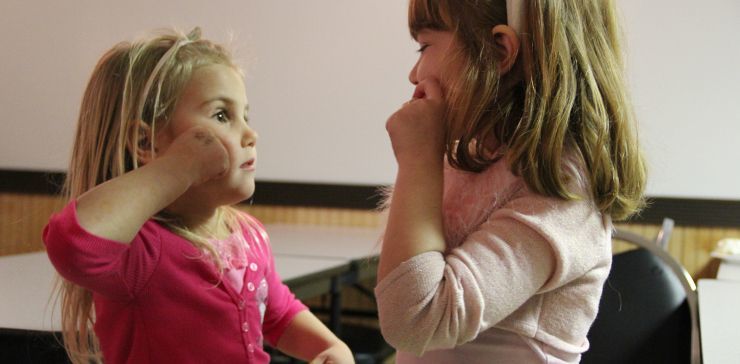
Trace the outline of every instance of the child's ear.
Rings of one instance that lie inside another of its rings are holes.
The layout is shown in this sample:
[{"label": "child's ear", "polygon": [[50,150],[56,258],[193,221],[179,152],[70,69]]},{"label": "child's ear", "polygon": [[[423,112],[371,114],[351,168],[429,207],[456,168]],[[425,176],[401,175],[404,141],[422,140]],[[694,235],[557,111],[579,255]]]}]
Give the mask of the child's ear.
[{"label": "child's ear", "polygon": [[129,140],[131,144],[135,140],[136,146],[129,144],[128,146],[130,154],[136,153],[136,158],[139,164],[144,165],[148,163],[156,157],[156,148],[152,148],[152,131],[151,126],[143,121],[138,120],[135,129],[137,134],[135,139],[131,138]]},{"label": "child's ear", "polygon": [[507,25],[501,24],[493,27],[492,32],[494,39],[494,43],[500,57],[498,60],[498,70],[500,75],[505,74],[511,70],[516,62],[520,47],[520,40],[515,30]]}]

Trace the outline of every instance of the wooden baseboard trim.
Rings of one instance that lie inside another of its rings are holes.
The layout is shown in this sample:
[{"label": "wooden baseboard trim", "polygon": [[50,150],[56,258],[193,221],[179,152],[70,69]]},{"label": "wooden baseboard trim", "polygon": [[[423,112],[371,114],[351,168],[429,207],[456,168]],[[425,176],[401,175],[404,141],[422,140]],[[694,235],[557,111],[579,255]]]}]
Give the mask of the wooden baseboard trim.
[{"label": "wooden baseboard trim", "polygon": [[[249,203],[264,205],[341,208],[371,210],[376,209],[381,200],[380,186],[370,185],[353,185],[271,181],[257,180],[255,194]],[[650,197],[648,207],[638,215],[629,220],[629,222],[649,224],[661,224],[664,217],[670,217],[680,226],[740,227],[740,200],[722,200],[658,197]],[[0,169],[0,193],[59,194],[65,174],[61,172],[11,170]]]}]

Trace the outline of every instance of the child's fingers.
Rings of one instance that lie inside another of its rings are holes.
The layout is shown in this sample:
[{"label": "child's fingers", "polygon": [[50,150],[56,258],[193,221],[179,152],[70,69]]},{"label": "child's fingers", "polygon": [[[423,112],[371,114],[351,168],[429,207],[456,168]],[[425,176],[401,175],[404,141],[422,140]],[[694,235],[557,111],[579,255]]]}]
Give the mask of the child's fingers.
[{"label": "child's fingers", "polygon": [[423,88],[421,86],[420,88],[421,84],[420,82],[416,87],[413,94],[412,99],[412,100],[417,99],[422,99],[426,97],[425,92]]},{"label": "child's fingers", "polygon": [[215,131],[208,127],[200,126],[195,126],[190,129],[177,138],[181,145],[177,148],[179,153],[184,153],[199,162],[197,164],[198,184],[208,180],[225,176],[229,171],[231,162],[229,157],[226,140],[221,139]]},{"label": "child's fingers", "polygon": [[441,87],[439,83],[436,79],[432,78],[428,78],[419,82],[416,86],[413,96],[414,99],[423,99],[438,100],[442,100],[443,97]]},{"label": "child's fingers", "polygon": [[224,144],[220,143],[221,154],[223,155],[222,162],[222,168],[221,172],[217,175],[218,178],[226,176],[231,167],[231,163],[228,152]]},{"label": "child's fingers", "polygon": [[221,139],[213,133],[215,143],[214,148],[217,148],[218,152],[217,153],[220,157],[221,164],[222,170],[215,176],[218,178],[225,176],[228,172],[230,168],[231,163],[229,155],[227,148],[227,141]]}]

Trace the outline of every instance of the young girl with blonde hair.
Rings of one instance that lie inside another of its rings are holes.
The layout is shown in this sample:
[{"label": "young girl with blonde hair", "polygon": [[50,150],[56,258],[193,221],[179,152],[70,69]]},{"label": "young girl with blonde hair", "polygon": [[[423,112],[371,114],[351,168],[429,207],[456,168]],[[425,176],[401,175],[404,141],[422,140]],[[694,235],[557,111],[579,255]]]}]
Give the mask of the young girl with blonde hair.
[{"label": "young girl with blonde hair", "polygon": [[624,77],[614,0],[410,0],[409,31],[420,46],[420,56],[409,77],[415,88],[413,98],[390,117],[386,124],[398,166],[380,258],[376,292],[382,331],[388,342],[398,349],[397,363],[576,363],[588,348],[587,333],[596,316],[602,288],[610,268],[612,220],[623,220],[642,208],[646,174]]},{"label": "young girl with blonde hair", "polygon": [[250,197],[254,191],[257,134],[247,122],[248,103],[241,73],[224,47],[201,38],[198,27],[188,35],[170,32],[131,43],[120,43],[104,54],[95,68],[83,97],[73,152],[66,182],[67,207],[53,216],[44,231],[44,239],[50,259],[64,280],[61,287],[62,321],[65,347],[74,363],[268,363],[270,358],[263,348],[263,339],[287,354],[314,362],[353,363],[349,348],[329,331],[279,280],[265,229],[256,219],[229,206]]}]

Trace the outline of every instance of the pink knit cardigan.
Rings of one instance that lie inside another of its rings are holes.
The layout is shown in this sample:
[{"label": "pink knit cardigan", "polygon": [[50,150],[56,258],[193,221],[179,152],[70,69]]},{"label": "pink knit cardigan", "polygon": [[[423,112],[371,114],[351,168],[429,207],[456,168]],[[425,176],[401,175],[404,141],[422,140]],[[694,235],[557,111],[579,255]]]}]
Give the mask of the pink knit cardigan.
[{"label": "pink knit cardigan", "polygon": [[569,187],[583,198],[573,201],[545,197],[531,191],[521,177],[513,175],[503,158],[481,173],[468,173],[446,166],[444,176],[444,221],[447,249],[444,253],[428,252],[413,257],[388,274],[375,288],[382,332],[387,341],[400,351],[419,356],[434,350],[454,350],[461,354],[473,348],[491,362],[496,362],[497,355],[506,351],[483,342],[488,329],[502,330],[529,338],[562,352],[577,356],[588,349],[587,333],[595,318],[602,289],[611,265],[611,219],[599,212],[590,196],[589,190],[574,163],[565,166],[572,178]]}]

